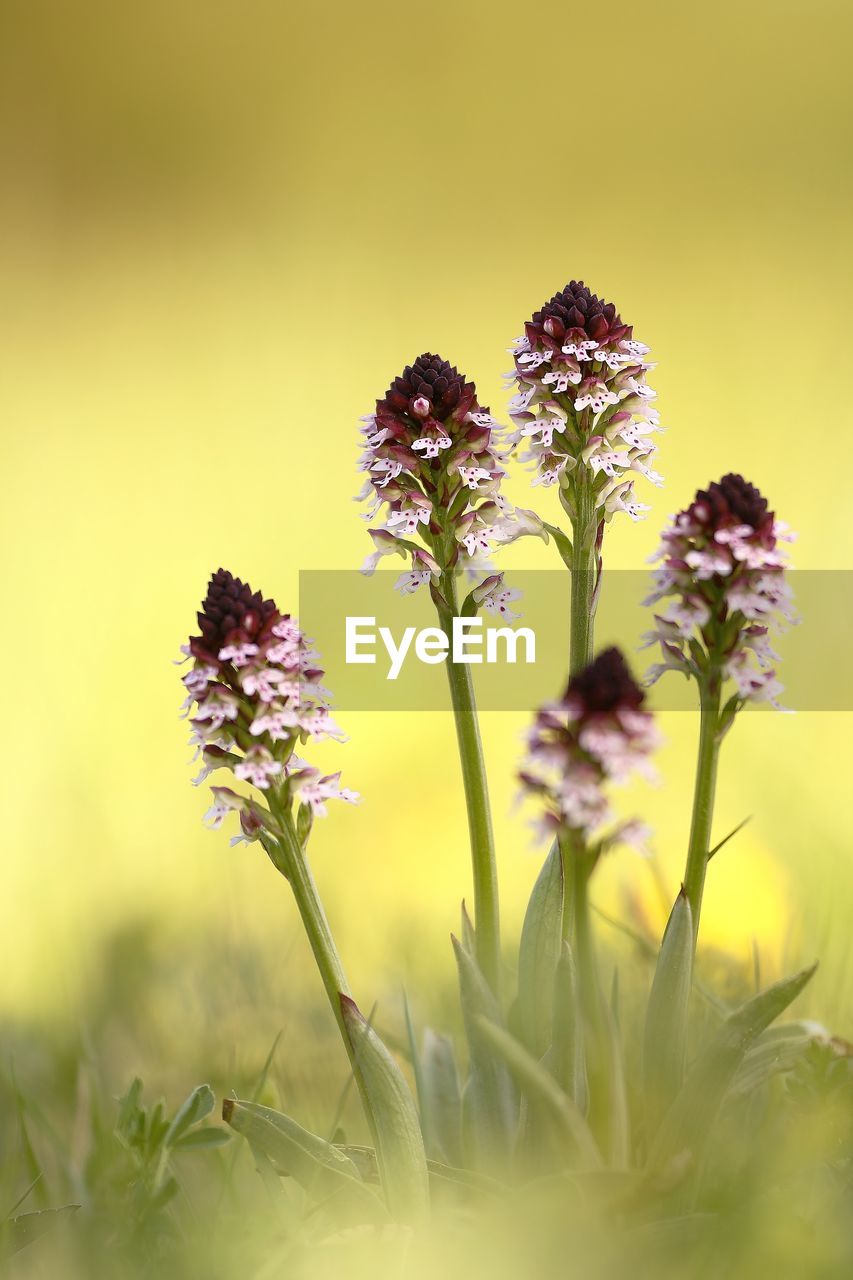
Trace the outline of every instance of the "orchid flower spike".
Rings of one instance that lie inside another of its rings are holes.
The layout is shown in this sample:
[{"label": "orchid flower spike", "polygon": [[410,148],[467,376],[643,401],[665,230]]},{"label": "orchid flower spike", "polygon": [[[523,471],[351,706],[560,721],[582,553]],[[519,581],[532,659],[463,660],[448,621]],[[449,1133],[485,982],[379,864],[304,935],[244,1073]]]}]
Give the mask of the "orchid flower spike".
[{"label": "orchid flower spike", "polygon": [[644,850],[647,830],[636,821],[609,828],[614,819],[607,788],[638,772],[654,777],[649,758],[660,741],[651,713],[644,707],[645,694],[633,677],[619,649],[609,647],[570,680],[564,697],[541,707],[527,738],[527,753],[520,774],[523,791],[536,798],[543,811],[537,826],[542,836],[567,835],[576,837],[586,846],[608,847],[616,843],[630,843]]},{"label": "orchid flower spike", "polygon": [[756,487],[737,474],[729,474],[697,493],[691,505],[671,518],[654,559],[663,562],[654,572],[654,589],[645,603],[659,607],[646,643],[660,645],[663,660],[649,671],[650,684],[672,668],[699,680],[732,681],[735,687],[726,721],[748,700],[767,701],[776,706],[781,687],[773,667],[778,658],[769,639],[795,620],[790,586],[785,579],[787,560],[781,544],[794,539]]},{"label": "orchid flower spike", "polygon": [[289,807],[296,795],[311,815],[324,816],[326,800],[336,798],[355,803],[357,794],[339,786],[338,775],[326,776],[293,755],[296,744],[323,737],[344,738],[333,720],[317,654],[290,616],[280,613],[275,603],[221,567],[211,578],[198,620],[200,633],[190,638],[182,651],[194,665],[182,679],[187,692],[185,707],[192,726],[191,742],[202,757],[203,769],[195,781],[199,785],[215,770],[228,769],[235,779],[272,798],[269,807],[254,797],[220,786],[212,787],[214,802],[205,818],[216,829],[231,811],[239,814],[244,841],[260,839],[264,830],[275,831],[275,806]]},{"label": "orchid flower spike", "polygon": [[648,347],[632,338],[632,327],[623,323],[614,305],[597,297],[580,281],[572,281],[533,314],[511,349],[516,367],[507,376],[516,393],[509,408],[516,429],[508,439],[512,447],[524,446],[522,460],[533,464],[533,485],[558,486],[562,504],[573,520],[585,507],[578,489],[591,488],[596,521],[601,524],[623,511],[634,521],[650,508],[634,497],[634,483],[642,477],[659,486],[663,478],[649,466],[656,450],[652,437],[661,430],[658,411],[652,406],[656,394],[646,383]]},{"label": "orchid flower spike", "polygon": [[449,569],[473,567],[495,547],[529,534],[547,539],[541,521],[530,512],[515,512],[500,491],[505,472],[498,442],[499,425],[487,409],[479,404],[474,383],[438,355],[425,353],[404,370],[377,404],[375,412],[363,420],[364,451],[359,463],[367,478],[360,498],[370,500],[368,520],[381,516],[381,524],[370,530],[375,546],[363,569],[370,574],[384,555],[399,554],[412,566],[398,581],[399,590],[409,593]]}]

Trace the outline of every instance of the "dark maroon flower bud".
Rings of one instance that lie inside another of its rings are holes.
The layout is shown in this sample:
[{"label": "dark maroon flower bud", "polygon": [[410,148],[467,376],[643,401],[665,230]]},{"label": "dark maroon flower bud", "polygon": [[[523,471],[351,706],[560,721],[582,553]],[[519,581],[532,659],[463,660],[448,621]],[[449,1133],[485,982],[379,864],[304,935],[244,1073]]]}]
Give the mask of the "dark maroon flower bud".
[{"label": "dark maroon flower bud", "polygon": [[566,698],[573,708],[573,713],[579,721],[598,714],[613,712],[620,708],[639,709],[645,701],[645,693],[634,679],[622,654],[615,646],[603,651],[584,669],[573,676],[569,682]]},{"label": "dark maroon flower bud", "polygon": [[[202,757],[204,766],[195,783],[200,784],[213,772],[227,767],[236,778],[264,792],[274,788],[285,798],[299,788],[301,800],[323,814],[327,798],[356,799],[356,794],[340,787],[336,777],[326,776],[292,755],[297,742],[314,737],[343,737],[331,717],[318,656],[290,616],[281,614],[274,602],[221,568],[212,576],[198,619],[201,632],[182,648],[186,658],[195,660],[183,680],[187,694],[185,709],[192,723],[191,743]],[[245,837],[258,835],[258,804],[228,788],[213,787],[214,804],[207,818],[216,827],[230,811],[241,812]]]},{"label": "dark maroon flower bud", "polygon": [[[499,425],[478,401],[474,383],[439,356],[426,352],[396,378],[372,415],[364,419],[365,450],[359,465],[368,476],[360,497],[373,499],[369,520],[386,504],[385,527],[370,529],[376,548],[365,564],[365,572],[372,572],[382,555],[398,553],[411,560],[411,569],[398,580],[399,590],[412,591],[463,560],[489,553],[493,546],[530,532],[541,535],[542,525],[533,515],[521,522],[499,491],[504,472],[497,439]],[[419,537],[425,545],[419,548],[411,539]]]},{"label": "dark maroon flower bud", "polygon": [[407,414],[418,419],[429,417],[441,422],[452,419],[453,425],[460,425],[469,411],[477,409],[475,384],[466,381],[465,376],[438,355],[424,353],[394,381],[383,399],[377,402],[377,421],[387,414]]},{"label": "dark maroon flower bud", "polygon": [[546,835],[561,830],[573,831],[603,847],[619,842],[644,846],[648,831],[636,822],[625,823],[606,834],[602,828],[613,818],[606,792],[607,782],[618,781],[635,772],[650,774],[649,756],[660,741],[650,713],[643,707],[645,696],[619,650],[610,647],[570,680],[565,697],[540,708],[528,738],[528,752],[520,776],[524,789],[536,796],[544,811],[539,827]]},{"label": "dark maroon flower bud", "polygon": [[201,611],[197,616],[201,634],[190,639],[190,650],[193,655],[215,665],[220,663],[219,652],[226,644],[252,641],[263,628],[274,622],[279,615],[275,602],[264,599],[260,592],[253,592],[250,586],[220,567],[211,577]]},{"label": "dark maroon flower bud", "polygon": [[738,525],[748,526],[763,538],[773,538],[775,515],[768,509],[768,503],[757,488],[738,474],[729,473],[718,482],[711,483],[707,489],[698,491],[687,513],[699,525],[704,526],[709,536],[713,536],[718,530],[731,528]]},{"label": "dark maroon flower bud", "polygon": [[775,704],[780,688],[773,665],[777,658],[769,642],[769,631],[793,620],[790,589],[785,580],[786,557],[777,543],[792,540],[786,526],[776,518],[758,489],[738,474],[731,473],[697,492],[691,504],[673,517],[662,538],[656,558],[662,562],[654,576],[654,590],[645,603],[655,605],[665,602],[646,641],[660,644],[663,660],[649,671],[650,682],[672,668],[694,678],[732,679],[736,688],[735,700],[758,699]]},{"label": "dark maroon flower bud", "polygon": [[616,311],[616,307],[593,294],[583,281],[571,281],[536,312],[524,327],[528,340],[533,343],[540,339],[557,348],[570,336],[576,343],[590,338],[599,344],[631,339],[632,327],[624,324]]},{"label": "dark maroon flower bud", "polygon": [[632,327],[623,322],[614,305],[593,294],[581,281],[572,281],[534,314],[511,349],[516,366],[510,376],[518,388],[509,408],[516,429],[509,443],[526,446],[521,458],[535,465],[534,485],[559,486],[561,502],[574,521],[593,495],[597,528],[621,510],[636,521],[648,507],[635,499],[633,485],[639,475],[658,485],[662,478],[650,466],[656,449],[651,437],[660,429],[658,412],[651,406],[656,394],[646,383],[648,347],[632,338]]}]

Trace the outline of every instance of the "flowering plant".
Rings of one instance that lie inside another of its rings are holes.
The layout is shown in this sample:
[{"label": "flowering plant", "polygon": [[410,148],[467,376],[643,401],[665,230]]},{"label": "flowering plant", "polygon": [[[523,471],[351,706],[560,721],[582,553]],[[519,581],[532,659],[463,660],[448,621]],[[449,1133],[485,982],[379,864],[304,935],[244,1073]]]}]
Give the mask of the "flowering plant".
[{"label": "flowering plant", "polygon": [[[633,496],[637,479],[661,480],[650,466],[660,425],[646,377],[653,365],[614,307],[574,280],[533,315],[514,348],[512,431],[506,438],[470,381],[437,355],[423,354],[395,380],[365,422],[362,460],[374,548],[364,570],[397,553],[408,563],[396,586],[405,595],[428,585],[442,628],[482,608],[511,621],[518,593],[485,558],[521,535],[554,541],[571,576],[572,641],[564,694],[535,711],[518,777],[538,835],[550,843],[512,955],[501,943],[497,865],[476,700],[469,667],[446,660],[469,823],[475,908],[453,940],[466,1045],[462,1064],[447,1037],[407,1028],[415,1097],[394,1053],[356,1006],[307,858],[312,821],[327,814],[327,800],[359,798],[295,753],[316,738],[343,738],[332,717],[318,656],[291,617],[223,569],[214,574],[186,655],[194,664],[184,679],[194,742],[203,759],[201,780],[222,769],[247,790],[214,785],[211,824],[237,813],[243,841],[260,843],[293,891],[360,1093],[373,1145],[367,1148],[327,1141],[254,1101],[227,1100],[223,1115],[277,1170],[292,1173],[331,1221],[424,1223],[442,1180],[458,1190],[507,1188],[541,1176],[633,1175],[645,1189],[642,1216],[663,1221],[693,1205],[702,1191],[703,1159],[716,1121],[729,1102],[791,1064],[819,1032],[797,1024],[783,1034],[787,1057],[768,1053],[768,1028],[806,986],[812,969],[782,980],[733,1009],[714,1004],[713,1027],[696,1029],[690,1015],[704,881],[711,857],[711,827],[720,744],[749,700],[775,701],[779,688],[769,634],[793,616],[781,544],[790,537],[755,486],[733,473],[701,490],[664,530],[652,584],[653,625],[646,640],[662,651],[648,683],[674,670],[696,683],[700,712],[696,786],[683,880],[655,955],[638,1052],[625,1039],[614,998],[605,996],[589,892],[601,859],[618,843],[644,848],[651,833],[642,821],[619,817],[612,796],[617,785],[636,774],[650,776],[659,735],[646,694],[620,648],[595,651],[594,622],[602,581],[605,524],[619,512],[635,519],[648,508]],[[511,457],[518,451],[534,468],[534,485],[557,488],[569,530],[511,505],[500,491]],[[463,600],[457,588],[462,572],[474,580]]]},{"label": "flowering plant", "polygon": [[478,403],[475,385],[439,356],[426,353],[407,366],[363,422],[365,449],[359,466],[368,474],[360,497],[371,500],[367,518],[371,520],[385,507],[385,524],[370,531],[376,548],[364,567],[370,573],[384,554],[410,556],[411,570],[398,581],[398,589],[410,591],[458,565],[474,565],[497,545],[527,533],[543,533],[541,521],[531,512],[515,512],[500,491],[505,472],[499,441],[500,424]]},{"label": "flowering plant", "polygon": [[657,449],[652,436],[661,430],[658,411],[652,406],[657,393],[646,383],[646,375],[654,366],[645,360],[650,348],[633,338],[633,328],[622,321],[614,304],[600,299],[581,281],[572,281],[534,313],[512,348],[515,366],[507,377],[516,390],[509,411],[516,428],[509,441],[533,467],[533,485],[558,488],[561,506],[570,519],[570,533],[546,523],[568,568],[572,571],[572,626],[570,667],[575,671],[593,656],[592,627],[598,597],[605,526],[619,511],[637,522],[650,508],[634,496],[634,482],[641,476],[660,486],[663,478],[649,466]]}]

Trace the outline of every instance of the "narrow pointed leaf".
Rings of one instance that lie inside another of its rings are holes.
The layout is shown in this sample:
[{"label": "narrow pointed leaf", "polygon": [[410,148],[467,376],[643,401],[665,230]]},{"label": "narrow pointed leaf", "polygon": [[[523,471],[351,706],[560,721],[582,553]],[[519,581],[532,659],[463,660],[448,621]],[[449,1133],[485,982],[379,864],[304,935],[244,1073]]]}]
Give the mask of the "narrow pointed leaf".
[{"label": "narrow pointed leaf", "polygon": [[143,1082],[139,1077],[135,1077],[124,1097],[120,1100],[118,1117],[116,1121],[116,1129],[123,1136],[129,1136],[138,1113],[143,1089]]},{"label": "narrow pointed leaf", "polygon": [[519,952],[519,1025],[524,1043],[538,1058],[543,1055],[551,1044],[556,969],[561,954],[564,893],[563,865],[558,843],[555,841],[533,887],[522,929]]},{"label": "narrow pointed leaf", "polygon": [[693,942],[693,919],[689,901],[682,888],[675,902],[665,930],[650,992],[645,1023],[643,1065],[644,1102],[647,1134],[653,1137],[663,1116],[680,1091],[684,1078],[689,1002],[692,980]]},{"label": "narrow pointed leaf", "polygon": [[203,1149],[209,1149],[227,1144],[230,1140],[231,1136],[228,1132],[218,1127],[204,1127],[185,1134],[173,1144],[175,1150],[180,1151]]},{"label": "narrow pointed leaf", "polygon": [[440,1155],[436,1157],[453,1166],[460,1166],[463,1162],[462,1139],[462,1103],[460,1083],[452,1044],[449,1038],[427,1028],[424,1034],[421,1067],[425,1105],[429,1120],[428,1129],[431,1139]]},{"label": "narrow pointed leaf", "polygon": [[731,1095],[744,1095],[765,1084],[774,1076],[794,1069],[809,1046],[821,1040],[826,1033],[812,1023],[798,1022],[776,1028],[769,1028],[756,1042],[746,1055],[731,1085]]},{"label": "narrow pointed leaf", "polygon": [[10,1254],[18,1252],[56,1226],[72,1217],[81,1206],[72,1204],[60,1207],[24,1213],[0,1225],[0,1246],[6,1246]]},{"label": "narrow pointed leaf", "polygon": [[587,1102],[587,1088],[585,1062],[583,1048],[583,1025],[579,1007],[575,968],[571,948],[567,942],[563,942],[556,974],[553,1023],[552,1072],[559,1085],[583,1113]]},{"label": "narrow pointed leaf", "polygon": [[347,1209],[350,1220],[365,1222],[387,1221],[388,1215],[378,1196],[361,1181],[357,1167],[347,1155],[318,1136],[306,1130],[290,1117],[260,1104],[225,1098],[222,1110],[223,1118],[230,1127],[247,1139],[254,1150],[260,1152],[271,1161],[277,1172],[293,1177],[314,1200],[325,1203],[332,1199],[342,1210]]},{"label": "narrow pointed leaf", "polygon": [[571,541],[565,533],[556,526],[543,522],[543,529],[553,538],[561,557],[568,568],[571,569],[573,561],[573,550]]},{"label": "narrow pointed leaf", "polygon": [[[609,1113],[608,1135],[609,1139],[609,1163],[614,1170],[625,1170],[629,1165],[631,1142],[631,1125],[624,1062],[624,1050],[621,1032],[614,1010],[608,1007],[604,1009],[605,1031],[609,1041],[608,1065]],[[614,988],[617,998],[614,1004],[618,1002],[618,982]]]},{"label": "narrow pointed leaf", "polygon": [[476,937],[475,928],[468,911],[464,899],[461,905],[461,934],[462,944],[471,955],[476,955]]},{"label": "narrow pointed leaf", "polygon": [[380,1038],[348,996],[340,995],[343,1019],[355,1056],[363,1087],[370,1100],[375,1130],[374,1135],[383,1191],[393,1218],[407,1222],[419,1222],[426,1216],[429,1206],[429,1191],[425,1151],[416,1107],[408,1086],[398,1065]]},{"label": "narrow pointed leaf", "polygon": [[474,957],[454,936],[452,940],[458,968],[461,1002],[470,1058],[470,1076],[465,1089],[463,1106],[466,1137],[473,1148],[474,1163],[493,1170],[506,1169],[515,1139],[518,1115],[516,1094],[511,1075],[505,1064],[481,1032],[480,1018],[497,1023],[502,1021],[500,1008]]},{"label": "narrow pointed leaf", "polygon": [[214,1095],[209,1085],[204,1084],[196,1088],[184,1102],[169,1125],[165,1133],[164,1142],[165,1146],[171,1146],[193,1126],[198,1123],[213,1111],[215,1104]]},{"label": "narrow pointed leaf", "polygon": [[747,1053],[758,1037],[799,995],[815,972],[816,965],[775,984],[751,999],[729,1016],[715,1034],[710,1044],[692,1068],[679,1094],[662,1123],[649,1155],[649,1164],[664,1166],[687,1149],[696,1159],[700,1157],[717,1114]]},{"label": "narrow pointed leaf", "polygon": [[549,1112],[569,1150],[578,1153],[585,1164],[591,1167],[600,1167],[601,1155],[586,1121],[574,1103],[560,1088],[541,1063],[536,1060],[524,1046],[502,1027],[480,1015],[478,1019],[480,1033],[511,1071],[521,1089]]},{"label": "narrow pointed leaf", "polygon": [[[431,1184],[437,1179],[442,1181],[492,1194],[501,1194],[505,1190],[497,1180],[468,1169],[452,1166],[444,1162],[428,1159],[427,1166]],[[338,1148],[348,1156],[358,1168],[364,1182],[379,1182],[379,1172],[375,1152],[371,1147],[344,1145]]]},{"label": "narrow pointed leaf", "polygon": [[354,1164],[363,1182],[379,1184],[380,1178],[379,1169],[375,1148],[361,1144],[335,1143],[335,1149],[346,1155]]},{"label": "narrow pointed leaf", "polygon": [[412,1065],[416,1089],[416,1098],[421,1130],[425,1145],[429,1147],[430,1135],[430,1121],[424,1083],[422,1063],[408,999],[404,990],[403,997],[404,1013],[410,1060]]},{"label": "narrow pointed leaf", "polygon": [[752,820],[750,815],[738,824],[715,846],[708,852],[708,862],[732,839]]}]

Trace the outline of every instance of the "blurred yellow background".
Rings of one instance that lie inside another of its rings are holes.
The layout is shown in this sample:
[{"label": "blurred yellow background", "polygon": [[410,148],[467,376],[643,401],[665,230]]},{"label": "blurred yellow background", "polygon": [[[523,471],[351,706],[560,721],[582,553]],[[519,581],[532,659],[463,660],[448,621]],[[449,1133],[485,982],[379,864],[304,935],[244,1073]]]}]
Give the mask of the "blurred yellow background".
[{"label": "blurred yellow background", "polygon": [[[261,942],[278,960],[282,1009],[297,978],[318,1001],[288,892],[256,847],[235,849],[200,826],[207,798],[191,788],[176,657],[212,569],[222,564],[293,608],[299,568],[356,568],[370,547],[356,506],[357,421],[403,365],[425,349],[440,351],[476,379],[483,400],[505,417],[505,350],[529,314],[572,276],[613,300],[660,363],[653,377],[666,425],[659,458],[667,483],[643,526],[618,523],[607,536],[608,564],[641,567],[667,515],[723,470],[744,470],[799,533],[798,567],[853,569],[853,541],[843,470],[852,437],[847,389],[851,268],[850,6],[829,0],[715,4],[409,3],[161,2],[5,0],[0,8],[0,152],[5,181],[0,217],[4,707],[3,893],[0,902],[0,1006],[32,1016],[71,1017],[104,962],[101,942],[128,921],[158,920],[164,936]],[[720,835],[749,813],[754,821],[712,868],[706,938],[750,965],[754,937],[766,970],[821,952],[826,963],[810,995],[810,1009],[850,1035],[848,943],[853,904],[849,806],[850,715],[745,716],[725,747],[717,825]],[[318,825],[311,856],[358,993],[396,1000],[400,983],[451,969],[446,941],[469,885],[467,839],[449,716],[348,715],[349,744],[321,752],[365,798]],[[522,717],[484,716],[508,939],[537,868],[522,815],[511,812]],[[666,716],[661,790],[640,796],[657,831],[662,882],[671,896],[678,884],[689,817],[694,719]],[[648,866],[620,856],[605,867],[598,898],[610,913],[662,922],[662,910]],[[553,551],[538,544],[514,549],[513,564],[554,568]],[[510,496],[532,505],[525,474],[515,472]]]}]

